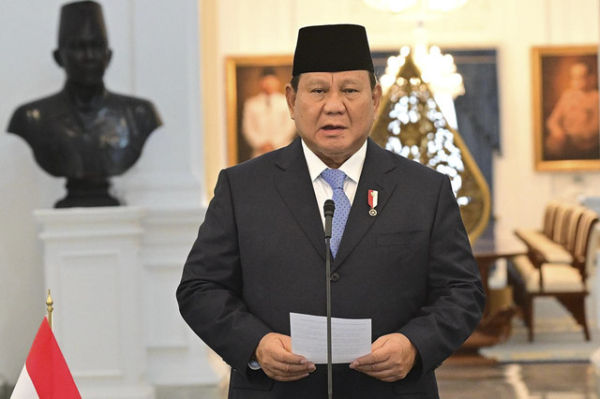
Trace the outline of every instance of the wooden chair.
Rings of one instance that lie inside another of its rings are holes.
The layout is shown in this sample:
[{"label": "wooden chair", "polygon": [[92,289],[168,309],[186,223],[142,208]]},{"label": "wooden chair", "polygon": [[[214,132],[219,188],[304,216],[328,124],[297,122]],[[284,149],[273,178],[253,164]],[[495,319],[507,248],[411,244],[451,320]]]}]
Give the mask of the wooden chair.
[{"label": "wooden chair", "polygon": [[529,341],[533,341],[534,331],[534,299],[541,296],[554,297],[569,311],[578,324],[582,326],[586,341],[591,339],[585,313],[585,299],[588,294],[587,281],[588,245],[595,224],[598,220],[598,216],[594,211],[578,206],[574,206],[566,210],[562,216],[566,219],[560,223],[560,232],[555,232],[554,237],[565,240],[566,249],[570,252],[572,260],[568,263],[555,263],[545,262],[539,263],[540,258],[529,255],[520,256],[513,258],[512,262],[518,271],[523,283],[517,288],[522,292],[514,297],[519,299],[518,304],[522,310],[524,321],[528,329],[528,335]]},{"label": "wooden chair", "polygon": [[537,240],[541,240],[552,239],[552,234],[554,226],[555,220],[556,212],[560,204],[559,201],[554,200],[547,203],[545,209],[544,216],[543,225],[541,230],[529,229],[518,229],[515,231],[516,235],[520,237],[524,241],[528,241],[533,242]]},{"label": "wooden chair", "polygon": [[555,221],[556,212],[560,204],[560,201],[550,201],[546,207],[542,232],[548,238],[552,237],[553,230]]},{"label": "wooden chair", "polygon": [[551,201],[547,206],[545,211],[544,222],[542,231],[518,229],[514,232],[525,244],[528,248],[529,257],[535,264],[550,263],[572,263],[571,253],[564,247],[569,236],[566,227],[572,212],[576,205],[554,201]]}]

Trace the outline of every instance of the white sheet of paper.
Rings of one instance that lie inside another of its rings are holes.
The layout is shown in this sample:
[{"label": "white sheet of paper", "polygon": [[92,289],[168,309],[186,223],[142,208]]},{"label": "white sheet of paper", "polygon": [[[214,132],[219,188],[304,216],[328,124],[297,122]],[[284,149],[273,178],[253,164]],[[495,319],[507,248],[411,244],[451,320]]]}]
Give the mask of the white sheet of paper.
[{"label": "white sheet of paper", "polygon": [[[371,319],[348,319],[331,317],[332,345],[332,363],[349,363],[358,358],[371,352]],[[290,313],[290,321],[292,345],[292,352],[303,356],[308,360],[316,364],[327,363],[327,317],[295,313]]]}]

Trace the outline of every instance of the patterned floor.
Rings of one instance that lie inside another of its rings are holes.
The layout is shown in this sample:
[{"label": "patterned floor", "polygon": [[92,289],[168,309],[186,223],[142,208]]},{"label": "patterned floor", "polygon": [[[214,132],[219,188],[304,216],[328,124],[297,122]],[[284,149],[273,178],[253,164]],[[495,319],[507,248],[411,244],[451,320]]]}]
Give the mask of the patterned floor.
[{"label": "patterned floor", "polygon": [[[489,366],[453,366],[443,365],[438,369],[437,374],[441,398],[446,399],[600,399],[600,381],[593,368],[589,363],[547,363],[501,364]],[[218,394],[218,390],[214,387],[182,387],[176,388],[162,387],[157,390],[157,399],[223,399]]]},{"label": "patterned floor", "polygon": [[587,363],[530,363],[528,364],[504,364],[495,366],[475,367],[458,366],[454,367],[442,366],[437,373],[440,392],[440,396],[444,399],[590,399],[600,399],[599,380],[592,367]]}]

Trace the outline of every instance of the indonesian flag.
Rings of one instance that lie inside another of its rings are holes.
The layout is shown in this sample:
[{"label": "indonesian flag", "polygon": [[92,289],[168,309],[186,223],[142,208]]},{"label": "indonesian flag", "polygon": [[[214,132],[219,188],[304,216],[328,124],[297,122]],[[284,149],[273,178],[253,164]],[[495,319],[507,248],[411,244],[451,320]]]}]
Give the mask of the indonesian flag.
[{"label": "indonesian flag", "polygon": [[75,384],[68,367],[46,318],[45,317],[40,326],[29,353],[24,366],[10,399],[77,399],[82,398]]}]

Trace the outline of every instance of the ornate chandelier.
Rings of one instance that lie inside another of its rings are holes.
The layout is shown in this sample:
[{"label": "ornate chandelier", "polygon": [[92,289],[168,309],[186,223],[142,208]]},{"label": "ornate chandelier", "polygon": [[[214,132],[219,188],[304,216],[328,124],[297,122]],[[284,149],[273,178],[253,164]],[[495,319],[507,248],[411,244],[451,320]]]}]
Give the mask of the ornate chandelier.
[{"label": "ornate chandelier", "polygon": [[371,137],[382,147],[434,169],[449,177],[466,228],[472,241],[476,239],[486,226],[489,217],[491,200],[487,183],[456,128],[456,117],[453,99],[465,92],[462,77],[457,72],[452,55],[444,55],[438,46],[428,46],[422,21],[431,17],[425,13],[429,10],[441,12],[464,5],[466,0],[363,0],[368,4],[385,11],[398,13],[420,4],[419,12],[413,14],[419,16],[413,47],[403,46],[398,55],[388,58],[386,72],[380,79],[384,94],[378,115],[371,131]]},{"label": "ornate chandelier", "polygon": [[432,46],[428,48],[425,44],[417,44],[412,49],[406,45],[401,49],[399,55],[388,58],[385,74],[381,76],[380,82],[385,93],[393,83],[401,67],[405,64],[407,56],[411,53],[413,60],[421,72],[421,77],[429,86],[435,94],[445,94],[454,98],[465,93],[462,77],[457,71],[453,58],[450,54],[442,54],[439,46]]},{"label": "ornate chandelier", "polygon": [[416,45],[412,48],[405,46],[401,49],[399,54],[388,58],[385,73],[380,78],[380,82],[384,95],[395,82],[401,68],[405,65],[409,56],[420,71],[420,77],[429,87],[438,105],[446,117],[446,119],[451,127],[456,128],[457,124],[453,99],[465,93],[462,76],[457,72],[453,57],[449,54],[442,54],[440,48],[436,46],[427,47],[427,45],[421,43]]},{"label": "ornate chandelier", "polygon": [[388,58],[385,74],[380,77],[380,82],[385,93],[394,82],[400,70],[409,54],[419,70],[422,80],[428,85],[450,126],[457,128],[456,118],[453,99],[465,93],[462,76],[457,71],[453,58],[450,54],[443,54],[438,46],[429,46],[423,21],[442,16],[446,12],[459,8],[466,4],[467,0],[363,0],[368,5],[376,9],[404,16],[417,21],[417,26],[414,31],[413,47],[403,46],[398,55]]},{"label": "ornate chandelier", "polygon": [[423,164],[448,176],[459,206],[464,224],[473,242],[484,229],[488,221],[491,201],[488,186],[473,158],[458,132],[449,125],[448,119],[442,111],[427,83],[422,78],[420,71],[413,61],[412,56],[408,53],[402,66],[382,100],[379,112],[371,132],[372,139],[386,149]]}]

